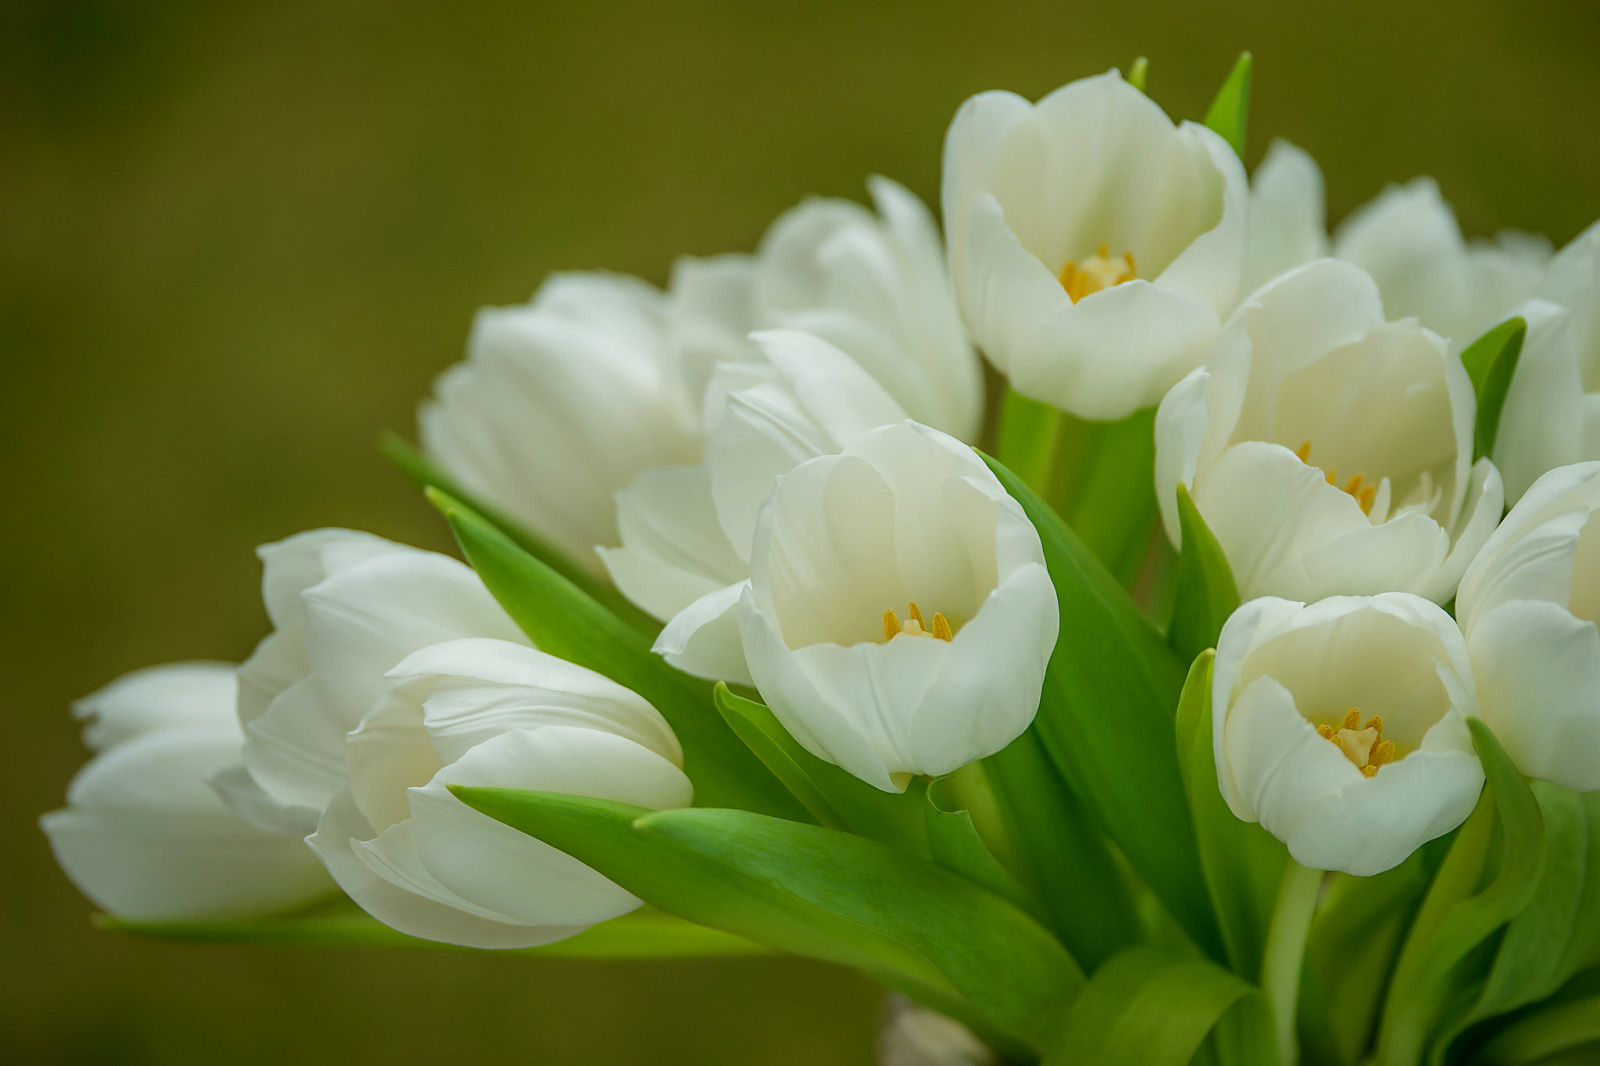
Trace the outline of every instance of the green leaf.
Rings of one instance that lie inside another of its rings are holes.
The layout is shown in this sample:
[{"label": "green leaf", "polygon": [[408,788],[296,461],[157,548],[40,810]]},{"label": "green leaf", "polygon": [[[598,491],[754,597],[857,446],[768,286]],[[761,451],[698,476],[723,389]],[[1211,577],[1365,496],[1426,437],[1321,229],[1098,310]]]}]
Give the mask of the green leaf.
[{"label": "green leaf", "polygon": [[1233,970],[1251,979],[1259,978],[1267,937],[1288,857],[1286,847],[1257,824],[1239,820],[1222,797],[1215,765],[1211,697],[1214,652],[1207,649],[1193,663],[1178,706],[1175,730],[1182,771],[1197,836],[1205,881]]},{"label": "green leaf", "polygon": [[1269,1065],[1277,1058],[1262,992],[1232,973],[1201,959],[1168,955],[1149,948],[1135,947],[1118,954],[1099,969],[1068,1012],[1061,1036],[1044,1062],[1048,1066],[1184,1066],[1191,1061],[1206,1037],[1229,1011],[1238,1007],[1244,1014],[1244,1062]]},{"label": "green leaf", "polygon": [[961,796],[953,774],[930,782],[924,806],[927,836],[932,857],[938,864],[1011,902],[1034,917],[1039,917],[1038,905],[994,855],[979,833],[965,799]]},{"label": "green leaf", "polygon": [[590,571],[576,564],[562,551],[503,512],[468,492],[455,480],[397,434],[386,432],[379,436],[379,449],[407,479],[423,491],[435,489],[463,503],[483,516],[525,551],[543,562],[622,620],[652,637],[660,631],[661,624],[629,601],[610,583],[598,578]]},{"label": "green leaf", "polygon": [[1176,489],[1182,541],[1178,567],[1176,594],[1168,638],[1181,661],[1191,661],[1205,649],[1214,648],[1223,625],[1239,604],[1240,598],[1231,569],[1219,544],[1195,505],[1187,487],[1180,483]]},{"label": "green leaf", "polygon": [[1522,1017],[1499,1033],[1481,1049],[1474,1061],[1489,1066],[1529,1066],[1548,1062],[1553,1066],[1558,1061],[1553,1057],[1573,1049],[1588,1048],[1590,1053],[1559,1061],[1577,1063],[1594,1063],[1593,1052],[1600,1049],[1600,996],[1591,996],[1552,1005]]},{"label": "green leaf", "polygon": [[1546,844],[1546,863],[1530,904],[1509,923],[1477,1002],[1436,1043],[1435,1060],[1441,1059],[1452,1039],[1476,1023],[1543,1000],[1555,993],[1570,977],[1593,963],[1597,937],[1600,933],[1600,795],[1582,795],[1547,782],[1535,781],[1530,786],[1542,812]]},{"label": "green leaf", "polygon": [[[377,921],[351,903],[343,900],[302,913],[247,921],[193,923],[132,921],[96,914],[94,923],[100,928],[146,938],[182,942],[224,944],[257,944],[320,948],[373,947],[455,952],[479,950],[407,936]],[[542,958],[626,960],[754,955],[768,954],[768,949],[739,937],[646,908],[599,924],[572,937],[546,945],[497,953]]]},{"label": "green leaf", "polygon": [[1248,52],[1242,52],[1206,113],[1204,124],[1225,139],[1242,160],[1244,152],[1248,120],[1252,71],[1252,55]]},{"label": "green leaf", "polygon": [[1083,966],[1093,972],[1105,958],[1143,938],[1132,890],[1122,869],[1080,803],[1063,781],[1045,751],[1035,727],[1031,727],[1005,748],[982,762],[1009,842],[1007,853],[997,856],[1038,900],[1050,928]]},{"label": "green leaf", "polygon": [[1008,385],[1003,393],[996,451],[1000,459],[1032,488],[1043,496],[1048,493],[1056,459],[1058,431],[1063,415],[1057,408],[1022,395]]},{"label": "green leaf", "polygon": [[[1433,1042],[1446,1015],[1472,981],[1468,963],[1476,948],[1528,907],[1537,888],[1546,858],[1544,824],[1537,800],[1488,727],[1478,718],[1467,720],[1488,782],[1477,808],[1460,829],[1411,928],[1394,973],[1379,1034],[1376,1062],[1382,1066],[1416,1066]],[[1497,866],[1491,865],[1493,842],[1500,842]],[[1495,872],[1480,891],[1479,886],[1490,869]]]},{"label": "green leaf", "polygon": [[1001,464],[990,459],[990,466],[1036,527],[1059,602],[1059,638],[1048,667],[1035,729],[1053,764],[1093,818],[1198,945],[1216,959],[1225,953],[1208,896],[1178,758],[1173,718],[1185,672],[1159,632],[1105,568],[1041,499]]},{"label": "green leaf", "polygon": [[1142,92],[1146,92],[1148,76],[1148,57],[1140,56],[1135,59],[1131,65],[1127,79],[1130,85]]},{"label": "green leaf", "polygon": [[1003,1042],[1003,1049],[1040,1048],[1053,1030],[1060,1010],[1078,993],[1085,979],[1076,964],[1047,931],[1015,906],[927,860],[851,834],[736,810],[685,809],[654,812],[602,800],[517,790],[456,788],[465,803],[579,859],[661,910],[789,952],[851,965]]},{"label": "green leaf", "polygon": [[1477,413],[1474,438],[1474,460],[1487,456],[1492,452],[1505,399],[1526,337],[1527,325],[1522,317],[1513,317],[1487,331],[1462,352],[1461,359],[1471,378],[1477,401]]},{"label": "green leaf", "polygon": [[684,771],[695,785],[695,803],[708,806],[738,806],[788,817],[806,817],[805,810],[741,742],[714,710],[711,683],[679,672],[651,651],[649,638],[621,621],[541,560],[525,551],[481,515],[437,489],[428,489],[428,498],[445,514],[469,562],[502,607],[541,650],[601,674],[647,699],[671,725],[684,751]]},{"label": "green leaf", "polygon": [[732,692],[724,683],[715,688],[716,707],[731,728],[822,825],[846,829],[872,839],[898,844],[920,853],[926,853],[922,810],[924,802],[921,785],[914,781],[904,793],[887,793],[863,782],[841,768],[810,753],[792,737],[764,704]]}]

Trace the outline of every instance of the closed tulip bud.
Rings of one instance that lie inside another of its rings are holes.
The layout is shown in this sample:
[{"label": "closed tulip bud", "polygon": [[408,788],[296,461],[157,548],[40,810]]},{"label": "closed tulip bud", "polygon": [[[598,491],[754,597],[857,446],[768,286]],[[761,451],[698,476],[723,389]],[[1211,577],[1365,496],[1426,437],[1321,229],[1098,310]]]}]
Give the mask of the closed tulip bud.
[{"label": "closed tulip bud", "polygon": [[1286,844],[1292,857],[1303,866],[1366,876],[1397,866],[1422,844],[1457,827],[1473,809],[1485,779],[1465,721],[1478,710],[1465,644],[1455,622],[1439,606],[1411,594],[1390,593],[1373,597],[1334,597],[1310,605],[1269,597],[1247,602],[1230,617],[1219,638],[1213,677],[1212,704],[1215,761],[1222,795],[1237,817],[1258,823]]},{"label": "closed tulip bud", "polygon": [[740,595],[739,626],[751,676],[778,719],[807,749],[885,791],[903,789],[911,774],[942,775],[1003,748],[1030,724],[1038,707],[1043,676],[1058,632],[1057,601],[1035,529],[972,449],[939,432],[908,422],[866,432],[835,454],[806,461],[781,477],[761,512],[753,540],[750,584]]},{"label": "closed tulip bud", "polygon": [[1443,339],[1411,321],[1386,322],[1376,286],[1359,269],[1339,261],[1321,260],[1291,272],[1255,293],[1235,315],[1204,368],[1191,373],[1163,400],[1156,417],[1156,485],[1169,538],[1180,544],[1176,485],[1185,484],[1228,559],[1243,598],[1278,595],[1309,601],[1332,595],[1408,591],[1443,603],[1451,597],[1469,560],[1488,537],[1502,512],[1503,491],[1498,471],[1488,459],[1472,463],[1475,402],[1471,379]]},{"label": "closed tulip bud", "polygon": [[386,691],[385,673],[413,651],[448,640],[476,636],[526,643],[524,637],[470,568],[450,557],[401,545],[365,533],[328,529],[302,533],[260,550],[264,565],[263,598],[275,629],[240,668],[239,719],[245,730],[244,766],[220,777],[218,784],[235,810],[258,825],[303,836],[312,831],[322,810],[346,780],[345,738]]},{"label": "closed tulip bud", "polygon": [[73,778],[66,808],[43,816],[41,824],[63,869],[89,898],[110,913],[130,920],[175,922],[235,919],[263,915],[302,904],[333,891],[325,873],[298,837],[272,833],[244,822],[227,808],[209,782],[216,773],[239,763],[243,741],[234,710],[236,684],[232,665],[218,663],[180,663],[144,669],[122,678],[76,704],[75,714],[88,720],[84,740],[97,755]]},{"label": "closed tulip bud", "polygon": [[348,744],[349,783],[323,814],[310,843],[343,889],[368,912],[395,929],[418,937],[481,948],[511,948],[551,942],[638,907],[639,900],[571,857],[466,806],[450,792],[449,785],[487,786],[571,793],[658,809],[689,805],[693,788],[681,770],[682,752],[667,723],[645,700],[599,675],[519,644],[487,639],[464,639],[426,648],[410,656],[389,673],[390,690],[352,734]]},{"label": "closed tulip bud", "polygon": [[943,207],[951,275],[964,320],[976,342],[1019,392],[1088,419],[1115,420],[1158,402],[1167,389],[1201,362],[1220,325],[1240,299],[1248,192],[1243,166],[1224,139],[1197,123],[1174,124],[1152,100],[1113,72],[1067,84],[1034,104],[1008,92],[987,92],[967,100],[951,123],[944,149]]},{"label": "closed tulip bud", "polygon": [[1600,549],[1600,462],[1588,462],[1555,469],[1535,482],[1484,547],[1462,581],[1456,607],[1477,679],[1482,716],[1522,772],[1583,792],[1600,788]]}]

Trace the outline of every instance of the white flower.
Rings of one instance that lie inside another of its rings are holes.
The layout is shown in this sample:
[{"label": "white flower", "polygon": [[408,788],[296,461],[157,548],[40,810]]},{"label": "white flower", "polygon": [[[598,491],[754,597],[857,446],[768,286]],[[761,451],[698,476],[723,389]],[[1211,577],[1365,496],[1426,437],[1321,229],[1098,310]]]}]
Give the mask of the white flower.
[{"label": "white flower", "polygon": [[348,739],[349,784],[327,809],[309,842],[344,890],[363,908],[390,926],[411,935],[473,947],[508,948],[551,942],[638,907],[639,900],[564,853],[466,806],[448,791],[451,784],[557,791],[656,808],[688,806],[693,788],[681,770],[682,752],[668,725],[646,701],[603,677],[522,645],[495,640],[467,638],[420,650],[390,671],[391,690]]},{"label": "white flower", "polygon": [[751,544],[759,511],[780,476],[809,458],[836,453],[870,429],[906,420],[908,414],[855,361],[821,338],[792,331],[770,331],[754,335],[765,356],[765,366],[724,367],[713,380],[708,400],[709,439],[704,462],[698,467],[666,467],[646,471],[617,498],[623,547],[601,552],[617,586],[632,600],[667,623],[655,649],[680,668],[699,675],[749,683],[736,618],[738,600],[748,579]]},{"label": "white flower", "polygon": [[233,666],[219,663],[179,663],[137,670],[77,703],[74,714],[88,720],[84,741],[97,754],[71,782],[67,808],[46,814],[41,821],[59,863],[78,887],[104,910],[127,919],[149,921],[197,921],[235,919],[270,913],[302,904],[333,890],[320,866],[298,837],[275,834],[249,825],[230,812],[208,782],[215,773],[239,762],[243,739],[234,713],[235,681]]},{"label": "white flower", "polygon": [[719,366],[760,360],[761,352],[747,337],[755,328],[801,328],[838,344],[915,417],[953,433],[975,437],[984,411],[981,369],[954,306],[936,225],[917,197],[885,178],[869,181],[878,214],[848,200],[808,200],[776,219],[756,254],[678,260],[666,293],[634,278],[600,273],[555,275],[526,306],[484,309],[475,323],[467,361],[447,370],[420,416],[423,447],[472,494],[501,508],[585,566],[599,567],[593,549],[618,544],[619,520],[612,497],[648,468],[698,463],[702,453],[706,387]]},{"label": "white flower", "polygon": [[[468,346],[468,360],[449,369],[436,383],[436,399],[423,405],[419,417],[423,448],[468,491],[498,507],[550,541],[580,565],[598,569],[594,545],[615,543],[616,527],[612,496],[646,466],[696,461],[699,451],[698,398],[690,391],[691,360],[676,340],[676,327],[699,339],[717,336],[711,325],[648,284],[625,276],[595,273],[553,275],[526,306],[480,310]],[[743,290],[744,265],[734,265],[736,294]]]},{"label": "white flower", "polygon": [[1156,403],[1177,380],[1200,363],[1223,320],[1238,303],[1243,270],[1248,189],[1243,168],[1227,143],[1204,127],[1188,122],[1175,126],[1156,104],[1113,72],[1066,85],[1033,104],[1009,92],[987,92],[968,100],[953,119],[944,148],[943,206],[951,273],[960,307],[972,337],[1018,391],[1088,419],[1116,419]]},{"label": "white flower", "polygon": [[755,283],[756,319],[763,328],[796,328],[828,340],[855,360],[913,419],[965,440],[975,440],[984,414],[982,372],[953,300],[941,240],[932,216],[916,196],[887,178],[873,177],[868,183],[878,214],[846,199],[810,199],[779,217],[765,235],[758,250]]},{"label": "white flower", "polygon": [[1245,603],[1224,625],[1217,648],[1212,691],[1215,758],[1222,795],[1237,817],[1258,823],[1286,844],[1294,860],[1308,867],[1367,876],[1397,866],[1422,844],[1457,827],[1474,808],[1484,779],[1465,719],[1477,712],[1472,675],[1460,630],[1440,607],[1413,595],[1392,593],[1371,597],[1336,597],[1309,605],[1269,597]]},{"label": "white flower", "polygon": [[264,827],[305,835],[346,780],[345,738],[386,690],[384,674],[414,650],[452,639],[477,635],[527,643],[472,570],[454,559],[348,530],[327,529],[306,532],[262,548],[264,602],[275,629],[239,669],[238,717],[245,731],[244,767],[220,776],[217,785],[240,816]]},{"label": "white flower", "polygon": [[995,1066],[998,1057],[969,1029],[953,1019],[915,1003],[896,992],[887,998],[877,1044],[879,1066]]},{"label": "white flower", "polygon": [[1600,593],[1600,522],[1591,521],[1600,507],[1600,461],[1553,469],[1533,484],[1485,546],[1464,577],[1457,600],[1457,614],[1466,637],[1478,686],[1482,715],[1523,773],[1584,792],[1600,788]]},{"label": "white flower", "polygon": [[938,432],[907,421],[861,435],[837,454],[809,460],[781,477],[759,516],[751,559],[751,582],[741,593],[738,620],[750,674],[777,718],[807,749],[885,791],[902,788],[911,774],[941,775],[1000,750],[1027,727],[1037,710],[1043,676],[1058,630],[1057,603],[1037,534],[1022,511],[970,448]]},{"label": "white flower", "polygon": [[1329,241],[1326,233],[1324,181],[1320,169],[1310,155],[1286,141],[1275,140],[1251,177],[1244,293],[1251,293],[1277,276],[1328,254]]},{"label": "white flower", "polygon": [[1487,459],[1471,463],[1475,404],[1470,378],[1444,340],[1412,321],[1385,322],[1375,284],[1355,266],[1323,259],[1291,272],[1254,294],[1230,322],[1204,369],[1193,372],[1164,398],[1156,418],[1156,487],[1168,536],[1180,543],[1175,486],[1183,482],[1224,550],[1244,599],[1273,594],[1311,601],[1329,595],[1408,591],[1442,602],[1453,596],[1460,574],[1498,522],[1504,502],[1500,475]]}]

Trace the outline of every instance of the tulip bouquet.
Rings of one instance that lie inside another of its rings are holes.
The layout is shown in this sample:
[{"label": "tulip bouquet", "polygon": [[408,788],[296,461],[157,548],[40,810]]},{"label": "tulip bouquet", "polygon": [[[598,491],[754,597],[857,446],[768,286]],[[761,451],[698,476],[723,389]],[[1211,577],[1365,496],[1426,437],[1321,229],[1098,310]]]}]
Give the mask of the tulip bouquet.
[{"label": "tulip bouquet", "polygon": [[464,362],[445,373],[420,415],[420,450],[391,437],[384,447],[449,521],[466,561],[334,528],[307,532],[261,549],[270,633],[244,664],[182,663],[133,673],[79,703],[93,757],[44,826],[63,868],[119,929],[168,938],[506,949],[536,956],[625,958],[789,952],[859,969],[895,992],[880,1048],[884,1063],[1359,1064],[1594,1062],[1600,1054],[1600,528],[1600,252],[1600,226],[1558,252],[1533,235],[1467,242],[1431,181],[1393,187],[1327,234],[1317,165],[1279,142],[1249,180],[1241,161],[1251,69],[1244,56],[1202,122],[1175,122],[1144,92],[1145,64],[1070,83],[1035,103],[1001,91],[975,96],[956,113],[944,147],[943,228],[906,188],[874,177],[871,203],[809,200],[776,220],[754,253],[678,261],[666,290],[605,272],[553,276],[527,305],[480,312]]}]

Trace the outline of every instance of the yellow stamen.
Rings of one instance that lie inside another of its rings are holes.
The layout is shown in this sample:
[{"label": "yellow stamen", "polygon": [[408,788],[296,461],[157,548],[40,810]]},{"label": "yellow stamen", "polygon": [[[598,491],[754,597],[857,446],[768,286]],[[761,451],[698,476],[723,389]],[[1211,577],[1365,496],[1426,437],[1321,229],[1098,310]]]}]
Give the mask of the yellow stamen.
[{"label": "yellow stamen", "polygon": [[886,610],[883,616],[883,622],[886,642],[900,636],[914,636],[934,638],[948,642],[953,640],[953,629],[949,621],[942,613],[936,612],[933,616],[930,624],[925,624],[923,613],[914,601],[909,603],[907,618],[903,623],[892,609]]},{"label": "yellow stamen", "polygon": [[[1368,483],[1362,474],[1356,473],[1342,486],[1341,490],[1355,499],[1364,514],[1369,514],[1373,505],[1378,487],[1376,483]],[[1305,441],[1293,452],[1301,462],[1309,465],[1312,446],[1310,441]],[[1340,488],[1335,467],[1328,467],[1324,471],[1326,481],[1331,485]]]},{"label": "yellow stamen", "polygon": [[1394,761],[1396,750],[1394,741],[1382,739],[1383,723],[1381,716],[1373,714],[1362,727],[1358,708],[1349,708],[1338,727],[1323,724],[1316,727],[1318,735],[1335,744],[1346,757],[1367,777],[1374,777],[1381,767]]},{"label": "yellow stamen", "polygon": [[1088,295],[1113,287],[1136,277],[1136,265],[1132,251],[1125,251],[1120,258],[1110,259],[1108,245],[1103,241],[1099,246],[1097,254],[1076,262],[1070,261],[1063,266],[1058,279],[1074,304]]}]

